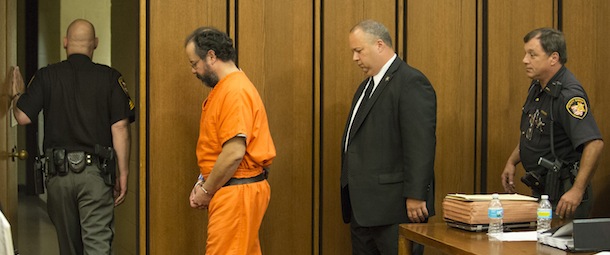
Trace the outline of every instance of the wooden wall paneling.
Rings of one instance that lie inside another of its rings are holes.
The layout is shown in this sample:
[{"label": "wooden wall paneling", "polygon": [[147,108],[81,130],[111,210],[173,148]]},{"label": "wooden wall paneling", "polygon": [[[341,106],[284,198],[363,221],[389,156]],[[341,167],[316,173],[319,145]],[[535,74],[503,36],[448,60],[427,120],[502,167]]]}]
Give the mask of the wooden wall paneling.
[{"label": "wooden wall paneling", "polygon": [[322,231],[322,205],[323,201],[322,192],[322,160],[323,156],[322,151],[322,146],[324,143],[322,137],[322,95],[321,90],[322,68],[322,26],[322,6],[323,0],[314,0],[314,29],[313,33],[314,45],[314,57],[313,61],[314,71],[314,87],[313,100],[314,104],[313,108],[314,124],[313,150],[314,174],[314,183],[313,187],[314,197],[314,210],[313,239],[313,255],[321,255]]},{"label": "wooden wall paneling", "polygon": [[[500,177],[509,156],[518,144],[520,135],[519,126],[522,108],[531,80],[526,76],[522,60],[524,55],[523,44],[523,37],[530,31],[536,28],[545,26],[549,27],[553,26],[554,0],[537,1],[519,0],[512,1],[487,1],[487,19],[481,22],[487,22],[487,39],[486,45],[488,50],[487,61],[487,73],[481,74],[488,79],[484,80],[482,85],[486,86],[487,94],[481,95],[487,99],[487,112],[487,118],[483,117],[482,121],[487,123],[487,138],[482,142],[487,142],[487,159],[487,165],[481,166],[487,170],[487,193],[498,192],[504,192]],[[520,164],[515,176],[515,183],[519,192],[525,194],[531,194],[530,190],[518,180],[525,173]]]},{"label": "wooden wall paneling", "polygon": [[202,102],[211,89],[206,87],[192,74],[189,62],[184,52],[184,39],[196,28],[202,26],[213,26],[225,31],[227,21],[225,1],[181,1],[179,5],[172,1],[149,0],[148,21],[148,84],[142,86],[142,91],[147,91],[149,104],[148,115],[148,155],[142,150],[143,157],[148,156],[148,171],[146,175],[148,195],[148,246],[149,254],[204,254],[207,212],[190,208],[188,198],[198,174],[195,152]]},{"label": "wooden wall paneling", "polygon": [[239,56],[239,65],[258,89],[265,104],[273,139],[277,150],[277,155],[271,167],[269,180],[271,187],[271,200],[260,231],[263,254],[313,254],[313,180],[314,176],[313,165],[313,93],[315,88],[313,72],[313,4],[307,0],[283,1],[265,0],[263,1],[239,1],[237,8],[236,38]]},{"label": "wooden wall paneling", "polygon": [[147,66],[148,56],[148,29],[149,25],[147,19],[149,12],[147,4],[148,0],[139,0],[139,9],[138,52],[138,86],[137,117],[141,124],[138,127],[139,138],[137,142],[138,150],[138,180],[137,193],[138,191],[137,208],[138,226],[137,251],[141,254],[149,254],[148,249],[148,219],[147,215],[148,201],[148,170],[148,128],[146,123],[148,123],[148,93],[146,88],[148,87],[148,70]]},{"label": "wooden wall paneling", "polygon": [[[15,244],[18,243],[17,237],[18,207],[18,181],[17,162],[12,160],[8,155],[17,143],[17,128],[11,127],[11,121],[9,113],[10,98],[9,97],[12,73],[11,75],[12,66],[17,66],[17,1],[13,0],[8,0],[0,2],[0,90],[0,113],[0,152],[2,156],[0,156],[0,208],[11,225],[12,236]],[[23,148],[17,148],[19,152]],[[24,71],[22,68],[22,75]]]},{"label": "wooden wall paneling", "polygon": [[406,48],[405,37],[406,39],[406,29],[405,27],[407,18],[406,11],[407,5],[407,1],[397,1],[396,7],[396,16],[395,25],[396,33],[393,38],[394,49],[398,56],[404,59]]},{"label": "wooden wall paneling", "polygon": [[[610,89],[608,91],[607,72],[610,68],[610,63],[606,60],[610,59],[610,51],[608,47],[610,24],[610,2],[602,0],[589,0],[585,1],[563,0],[563,20],[562,24],[567,43],[568,59],[566,65],[575,75],[587,92],[590,102],[591,111],[594,115],[603,137],[607,138],[610,127],[610,100]],[[608,166],[610,150],[607,142],[593,180],[594,202],[592,217],[610,217],[610,205],[606,195],[610,193],[610,171]]]},{"label": "wooden wall paneling", "polygon": [[431,82],[436,91],[437,99],[437,141],[435,165],[436,189],[435,204],[437,216],[430,219],[433,222],[442,222],[442,200],[447,193],[473,193],[475,180],[475,152],[476,94],[477,85],[476,80],[476,0],[462,1],[447,0],[443,1],[409,0],[407,8],[407,51],[407,63],[423,72]]},{"label": "wooden wall paneling", "polygon": [[477,51],[476,62],[476,80],[477,84],[476,93],[476,98],[475,102],[476,106],[475,138],[477,141],[475,145],[475,182],[474,193],[481,193],[481,188],[479,184],[482,179],[482,168],[481,155],[483,155],[482,148],[483,150],[481,137],[484,132],[482,122],[483,110],[481,106],[483,101],[482,98],[483,93],[482,88],[483,81],[482,72],[483,69],[482,64],[484,59],[487,59],[483,54],[483,42],[487,40],[482,37],[485,26],[482,21],[484,16],[483,14],[487,12],[486,7],[482,4],[484,0],[477,0],[477,24],[476,47]]},{"label": "wooden wall paneling", "polygon": [[395,28],[396,12],[395,1],[386,0],[382,1],[347,0],[338,0],[336,1],[323,1],[322,9],[321,40],[322,45],[321,70],[321,123],[322,127],[321,154],[322,165],[321,178],[321,193],[320,254],[351,254],[351,243],[349,225],[343,223],[341,213],[340,186],[341,156],[341,141],[344,128],[350,108],[352,98],[358,86],[365,77],[362,72],[352,60],[352,53],[349,47],[348,40],[349,30],[360,21],[367,19],[374,19],[381,22],[389,29],[394,41],[396,40]]}]

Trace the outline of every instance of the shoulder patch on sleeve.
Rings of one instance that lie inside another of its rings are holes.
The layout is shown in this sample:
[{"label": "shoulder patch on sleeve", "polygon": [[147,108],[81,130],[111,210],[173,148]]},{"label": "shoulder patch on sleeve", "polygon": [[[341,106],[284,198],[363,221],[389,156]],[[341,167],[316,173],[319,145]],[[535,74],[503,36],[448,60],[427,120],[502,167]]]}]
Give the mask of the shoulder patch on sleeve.
[{"label": "shoulder patch on sleeve", "polygon": [[132,100],[129,95],[128,90],[126,86],[126,84],[122,77],[123,76],[119,77],[118,82],[128,99],[129,100],[129,104],[130,110],[133,110],[135,108],[135,104]]},{"label": "shoulder patch on sleeve", "polygon": [[588,112],[588,108],[587,103],[585,99],[581,97],[573,97],[568,101],[566,105],[566,109],[571,116],[578,119],[582,119],[586,116]]}]

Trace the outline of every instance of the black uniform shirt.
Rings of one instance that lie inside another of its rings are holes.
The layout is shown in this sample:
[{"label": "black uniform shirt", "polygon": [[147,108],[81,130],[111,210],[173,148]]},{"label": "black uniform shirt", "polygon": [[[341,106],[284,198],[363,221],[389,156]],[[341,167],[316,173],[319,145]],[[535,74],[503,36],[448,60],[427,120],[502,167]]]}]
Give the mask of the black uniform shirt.
[{"label": "black uniform shirt", "polygon": [[543,157],[551,161],[555,160],[551,152],[551,134],[550,130],[551,124],[551,103],[554,94],[558,96],[553,102],[553,124],[555,155],[566,162],[575,162],[580,160],[584,143],[592,140],[601,139],[601,135],[594,118],[589,108],[590,104],[586,93],[573,74],[564,66],[557,72],[544,89],[542,89],[539,81],[533,81],[530,87],[527,99],[522,109],[520,145],[520,158],[526,171],[536,171],[545,169],[538,165],[539,158]]},{"label": "black uniform shirt", "polygon": [[81,54],[72,54],[64,61],[40,69],[31,80],[25,92],[20,98],[17,105],[32,121],[36,120],[39,112],[43,109],[44,119],[44,148],[64,148],[69,151],[87,151],[92,153],[96,144],[111,147],[112,143],[111,125],[120,120],[127,118],[131,121],[135,119],[133,103],[129,97],[120,73],[116,70],[105,65],[93,63],[89,57]]}]

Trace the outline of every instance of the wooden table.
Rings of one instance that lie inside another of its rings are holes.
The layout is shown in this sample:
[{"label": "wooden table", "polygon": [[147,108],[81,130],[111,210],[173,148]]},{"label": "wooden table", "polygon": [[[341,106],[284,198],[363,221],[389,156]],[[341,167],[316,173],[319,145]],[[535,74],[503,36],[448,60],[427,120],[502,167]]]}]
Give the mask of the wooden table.
[{"label": "wooden table", "polygon": [[[486,232],[471,232],[447,226],[445,223],[430,223],[426,224],[401,224],[399,228],[399,255],[410,255],[413,241],[422,244],[426,247],[431,247],[446,254],[465,254],[480,255],[513,254],[526,255],[530,254],[555,255],[575,254],[537,243],[533,241],[527,242],[512,242],[490,241],[487,236]],[[594,253],[576,253],[580,255]]]}]

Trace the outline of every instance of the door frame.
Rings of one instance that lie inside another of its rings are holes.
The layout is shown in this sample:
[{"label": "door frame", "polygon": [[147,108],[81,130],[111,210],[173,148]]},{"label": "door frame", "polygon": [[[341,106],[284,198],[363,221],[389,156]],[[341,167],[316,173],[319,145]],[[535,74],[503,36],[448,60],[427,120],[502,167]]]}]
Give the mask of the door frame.
[{"label": "door frame", "polygon": [[10,95],[10,86],[12,69],[17,63],[17,39],[16,35],[17,25],[17,4],[16,0],[5,0],[3,5],[0,5],[0,16],[5,17],[0,20],[0,27],[3,27],[5,32],[0,35],[0,49],[2,57],[0,61],[0,78],[3,84],[0,96],[0,115],[0,144],[2,144],[0,155],[0,183],[2,183],[0,190],[0,204],[5,215],[11,225],[12,234],[14,243],[17,243],[17,201],[18,197],[17,188],[17,164],[15,160],[11,159],[10,155],[16,146],[16,128],[11,127],[11,115],[9,112],[9,106],[11,102]]}]

